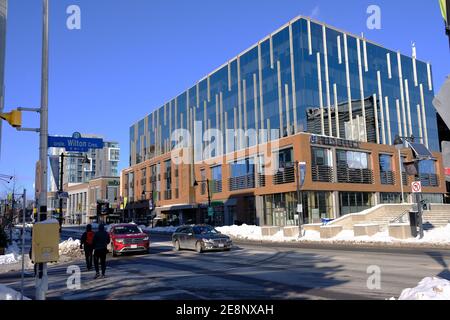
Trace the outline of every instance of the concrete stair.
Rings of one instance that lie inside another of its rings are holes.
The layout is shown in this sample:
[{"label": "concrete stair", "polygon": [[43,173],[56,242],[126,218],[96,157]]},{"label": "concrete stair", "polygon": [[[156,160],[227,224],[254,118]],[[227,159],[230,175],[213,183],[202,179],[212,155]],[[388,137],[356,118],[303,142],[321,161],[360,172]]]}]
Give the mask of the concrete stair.
[{"label": "concrete stair", "polygon": [[435,228],[444,227],[450,223],[450,207],[449,210],[438,210],[424,211],[423,217],[424,229],[429,230]]}]

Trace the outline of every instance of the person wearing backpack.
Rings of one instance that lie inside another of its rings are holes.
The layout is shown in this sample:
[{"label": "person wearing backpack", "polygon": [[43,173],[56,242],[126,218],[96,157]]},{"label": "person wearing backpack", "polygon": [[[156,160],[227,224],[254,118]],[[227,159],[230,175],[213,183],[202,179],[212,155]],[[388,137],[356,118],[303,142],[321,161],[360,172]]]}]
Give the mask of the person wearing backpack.
[{"label": "person wearing backpack", "polygon": [[86,260],[87,270],[90,271],[92,270],[93,258],[93,248],[94,250],[93,241],[95,233],[92,231],[92,227],[89,223],[86,227],[86,232],[84,232],[81,238],[80,243],[80,249],[84,248],[85,256]]},{"label": "person wearing backpack", "polygon": [[95,234],[93,241],[94,255],[94,264],[96,272],[95,279],[100,278],[99,267],[99,262],[100,260],[102,274],[102,278],[106,277],[105,276],[106,266],[106,256],[108,252],[107,246],[111,242],[109,233],[105,229],[105,225],[100,223],[98,230]]}]

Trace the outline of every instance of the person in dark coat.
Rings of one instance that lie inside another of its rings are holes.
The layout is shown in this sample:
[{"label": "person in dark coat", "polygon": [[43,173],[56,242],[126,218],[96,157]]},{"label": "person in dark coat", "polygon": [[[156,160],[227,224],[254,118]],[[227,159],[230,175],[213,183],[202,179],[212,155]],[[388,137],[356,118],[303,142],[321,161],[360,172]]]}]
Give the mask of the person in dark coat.
[{"label": "person in dark coat", "polygon": [[93,258],[93,241],[95,234],[92,230],[92,227],[89,223],[86,227],[86,230],[82,235],[80,242],[80,249],[84,249],[86,261],[86,264],[88,271],[92,270]]},{"label": "person in dark coat", "polygon": [[102,277],[105,277],[106,265],[106,255],[108,251],[107,247],[110,242],[110,238],[109,233],[105,231],[105,227],[104,224],[100,224],[98,230],[95,234],[93,239],[94,255],[94,264],[96,272],[95,278],[100,277],[99,268],[99,259],[101,265]]}]

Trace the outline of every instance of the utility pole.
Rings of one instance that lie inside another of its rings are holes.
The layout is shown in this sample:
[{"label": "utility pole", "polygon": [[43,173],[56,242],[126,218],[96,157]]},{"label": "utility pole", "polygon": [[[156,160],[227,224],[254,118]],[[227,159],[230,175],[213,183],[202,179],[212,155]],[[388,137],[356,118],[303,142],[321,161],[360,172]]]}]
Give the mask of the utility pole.
[{"label": "utility pole", "polygon": [[[47,216],[47,171],[48,167],[47,162],[48,140],[48,51],[49,5],[49,0],[43,0],[43,21],[42,44],[42,64],[41,87],[40,125],[40,144],[39,151],[41,182],[39,198],[39,208],[38,221],[46,220]],[[36,281],[36,300],[45,300],[48,288],[47,265],[46,263],[39,263]]]},{"label": "utility pole", "polygon": [[[64,152],[62,152],[60,156],[60,175],[59,188],[59,192],[62,193],[63,191],[63,187],[64,167]],[[59,216],[60,232],[62,227],[63,213],[63,199],[60,193],[59,198]]]},{"label": "utility pole", "polygon": [[21,283],[21,300],[23,300],[24,294],[24,272],[25,266],[24,268],[25,254],[25,238],[26,228],[25,230],[26,224],[26,189],[24,189],[22,198],[23,200],[23,215],[22,220],[23,218],[22,225],[22,262]]},{"label": "utility pole", "polygon": [[[7,16],[8,6],[8,0],[0,0],[0,113],[2,113],[4,106],[4,96],[5,92],[4,79],[5,61],[6,43]],[[0,155],[1,153],[2,131],[2,121],[0,121]]]}]

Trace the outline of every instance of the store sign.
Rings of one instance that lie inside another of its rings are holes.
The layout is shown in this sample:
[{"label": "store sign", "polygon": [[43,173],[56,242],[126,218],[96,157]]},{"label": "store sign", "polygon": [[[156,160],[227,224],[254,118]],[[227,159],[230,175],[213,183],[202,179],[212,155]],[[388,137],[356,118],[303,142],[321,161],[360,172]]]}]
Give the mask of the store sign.
[{"label": "store sign", "polygon": [[358,141],[348,140],[331,137],[312,135],[310,139],[310,144],[329,146],[338,147],[351,148],[358,149],[360,148],[360,144]]}]

